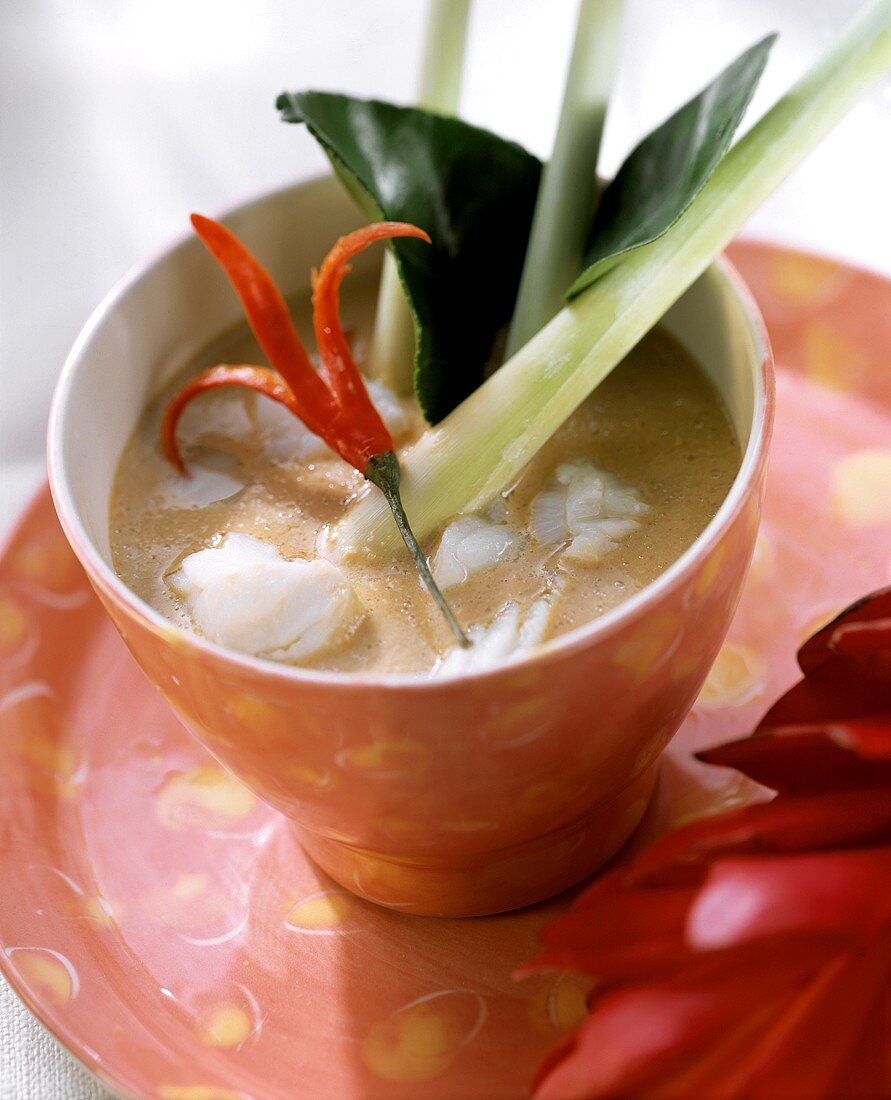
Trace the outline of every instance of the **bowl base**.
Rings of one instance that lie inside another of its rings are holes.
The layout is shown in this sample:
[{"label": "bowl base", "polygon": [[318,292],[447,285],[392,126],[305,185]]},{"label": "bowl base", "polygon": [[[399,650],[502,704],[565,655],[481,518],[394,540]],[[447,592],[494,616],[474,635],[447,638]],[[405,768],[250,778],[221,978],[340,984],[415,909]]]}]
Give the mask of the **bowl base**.
[{"label": "bowl base", "polygon": [[658,772],[657,761],[614,798],[598,805],[589,816],[565,829],[500,852],[480,855],[471,863],[420,863],[413,859],[359,848],[298,828],[300,844],[317,865],[342,886],[366,900],[391,909],[422,916],[461,917],[489,915],[523,907],[555,895],[587,877],[619,850],[638,826],[650,802]]}]

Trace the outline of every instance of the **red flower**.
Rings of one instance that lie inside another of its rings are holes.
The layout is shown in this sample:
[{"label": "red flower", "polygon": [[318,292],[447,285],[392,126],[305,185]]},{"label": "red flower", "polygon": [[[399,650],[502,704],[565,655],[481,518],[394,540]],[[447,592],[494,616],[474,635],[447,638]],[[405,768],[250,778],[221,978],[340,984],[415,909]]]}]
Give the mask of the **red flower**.
[{"label": "red flower", "polygon": [[544,950],[532,965],[576,968],[598,977],[585,1022],[544,1060],[533,1087],[536,1100],[576,1100],[605,1097],[716,1098],[726,1100],[853,1100],[891,1096],[891,592],[889,588],[853,606],[807,642],[798,655],[804,678],[770,710],[753,736],[700,754],[706,762],[735,768],[779,793],[772,800],[694,822],[659,839],[631,863],[601,878],[543,933]]}]

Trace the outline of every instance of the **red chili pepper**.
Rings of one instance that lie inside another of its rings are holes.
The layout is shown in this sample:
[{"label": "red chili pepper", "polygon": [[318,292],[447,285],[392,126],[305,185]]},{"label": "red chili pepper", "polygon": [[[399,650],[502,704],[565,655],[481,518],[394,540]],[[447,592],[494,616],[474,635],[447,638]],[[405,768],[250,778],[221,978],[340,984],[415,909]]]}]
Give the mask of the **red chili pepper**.
[{"label": "red chili pepper", "polygon": [[200,374],[176,394],[168,406],[162,426],[162,444],[168,457],[181,473],[186,473],[176,442],[176,427],[189,400],[206,390],[228,385],[242,385],[272,398],[284,406],[384,493],[405,543],[429,591],[438,604],[461,645],[470,645],[434,580],[405,515],[399,490],[400,470],[391,435],[370,398],[344,335],[339,316],[339,286],[350,268],[347,260],[375,241],[395,237],[414,237],[431,241],[424,231],[407,223],[389,222],[375,223],[339,239],[314,277],[313,321],[322,368],[317,374],[295,329],[286,304],[267,270],[227,228],[212,220],[193,213],[192,226],[227,275],[242,302],[251,329],[278,374],[263,367],[220,365]]},{"label": "red chili pepper", "polygon": [[336,396],[315,370],[298,336],[286,304],[269,273],[227,228],[208,218],[193,213],[191,221],[195,231],[223,269],[241,300],[251,329],[272,365],[285,382],[293,395],[295,413],[311,431],[320,436],[347,462],[362,472],[369,458],[381,449],[381,445],[393,447],[389,432],[383,440],[369,425],[347,415]]},{"label": "red chili pepper", "polygon": [[192,398],[203,392],[224,386],[237,385],[253,390],[273,399],[286,407],[294,414],[299,416],[294,396],[289,388],[275,372],[266,368],[247,365],[219,365],[208,369],[189,381],[168,404],[161,429],[162,445],[167,457],[180,473],[188,476],[176,440],[176,430],[182,414]]},{"label": "red chili pepper", "polygon": [[348,261],[375,241],[400,237],[415,237],[431,243],[428,234],[414,225],[397,222],[382,222],[369,225],[340,238],[325,258],[313,281],[313,322],[317,345],[322,362],[322,372],[343,406],[351,406],[363,416],[380,419],[371,401],[342,329],[339,316],[339,288],[343,278],[351,271]]}]

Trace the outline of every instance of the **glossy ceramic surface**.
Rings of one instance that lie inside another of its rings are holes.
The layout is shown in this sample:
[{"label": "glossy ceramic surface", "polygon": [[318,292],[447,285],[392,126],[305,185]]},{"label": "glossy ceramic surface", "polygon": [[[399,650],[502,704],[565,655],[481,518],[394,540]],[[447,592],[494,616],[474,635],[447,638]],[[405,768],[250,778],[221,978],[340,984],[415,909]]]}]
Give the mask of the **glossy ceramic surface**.
[{"label": "glossy ceramic surface", "polygon": [[[312,672],[245,658],[205,642],[165,621],[126,589],[107,567],[107,485],[119,448],[160,376],[182,359],[184,342],[200,343],[238,317],[236,298],[208,262],[198,241],[189,238],[148,265],[110,296],[79,340],[60,381],[50,426],[50,480],[62,526],[106,608],[138,662],[203,745],[263,801],[291,817],[308,852],[338,883],[377,903],[416,914],[463,915],[501,911],[537,901],[578,881],[612,855],[639,823],[655,783],[655,762],[691,706],[726,633],[755,540],[773,405],[773,372],[757,314],[727,265],[712,267],[670,312],[667,322],[713,375],[732,413],[745,450],[742,469],[717,517],[689,550],[653,584],[599,620],[537,650],[533,656],[484,674],[452,679],[355,676]],[[230,219],[283,282],[304,274],[356,215],[332,180],[322,180],[284,190],[235,211]],[[103,433],[93,432],[101,400]]]},{"label": "glossy ceramic surface", "polygon": [[[461,1100],[510,1100],[524,1096],[536,1061],[583,1012],[584,987],[570,974],[539,974],[515,983],[512,970],[535,953],[537,930],[569,902],[569,895],[508,915],[459,921],[410,917],[364,902],[329,879],[304,856],[285,820],[225,773],[183,728],[128,654],[88,586],[43,494],[28,512],[0,560],[0,967],[35,1014],[96,1073],[124,1094],[154,1100]],[[891,375],[891,283],[820,259],[744,244],[733,255],[764,308],[781,368],[776,432],[757,553],[734,622],[697,704],[665,756],[656,798],[634,843],[692,815],[754,796],[733,773],[694,764],[690,750],[744,734],[797,676],[793,653],[802,639],[854,598],[891,580]]]}]

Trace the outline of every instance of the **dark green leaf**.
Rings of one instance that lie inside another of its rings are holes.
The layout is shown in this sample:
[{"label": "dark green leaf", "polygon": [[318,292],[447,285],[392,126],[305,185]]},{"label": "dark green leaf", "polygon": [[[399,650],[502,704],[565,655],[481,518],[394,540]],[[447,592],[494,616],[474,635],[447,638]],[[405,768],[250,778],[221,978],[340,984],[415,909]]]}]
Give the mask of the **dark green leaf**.
[{"label": "dark green leaf", "polygon": [[304,123],[322,146],[345,185],[368,218],[408,221],[428,231],[433,246],[416,241],[396,241],[392,245],[415,322],[416,339],[415,388],[421,406],[431,423],[441,419],[479,385],[498,330],[509,320],[517,293],[540,177],[540,162],[517,145],[460,121],[415,109],[335,94],[310,91],[282,94],[276,102],[285,122]]},{"label": "dark green leaf", "polygon": [[657,239],[680,217],[705,184],[727,149],[757,86],[776,35],[770,35],[746,51],[700,93],[643,140],[628,157],[612,182],[605,188],[588,239],[582,273],[565,295],[569,301],[593,282],[627,252]]}]

